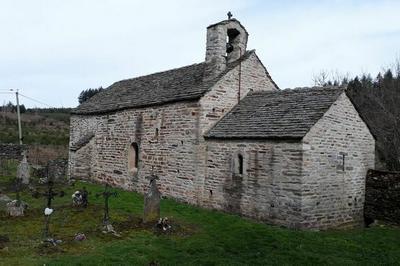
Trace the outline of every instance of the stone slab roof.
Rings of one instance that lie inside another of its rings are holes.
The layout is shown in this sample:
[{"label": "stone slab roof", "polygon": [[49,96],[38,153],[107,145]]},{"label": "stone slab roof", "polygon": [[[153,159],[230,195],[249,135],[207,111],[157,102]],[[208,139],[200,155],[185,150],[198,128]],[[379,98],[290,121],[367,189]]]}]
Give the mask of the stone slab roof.
[{"label": "stone slab roof", "polygon": [[265,92],[254,92],[250,93],[235,107],[212,128],[205,136],[208,138],[224,138],[233,139],[238,138],[283,139],[299,139],[303,138],[313,125],[318,121],[344,90],[344,88],[334,87],[315,87],[311,88],[288,89],[279,91]]},{"label": "stone slab roof", "polygon": [[246,52],[241,58],[228,64],[225,71],[218,76],[214,78],[205,77],[204,70],[206,66],[204,62],[170,70],[130,79],[123,80],[115,83],[99,93],[95,95],[72,111],[71,114],[80,114],[85,115],[106,113],[131,108],[136,108],[173,102],[198,99],[202,96],[224,75],[235,67],[241,62],[250,57],[256,51],[252,50]]}]

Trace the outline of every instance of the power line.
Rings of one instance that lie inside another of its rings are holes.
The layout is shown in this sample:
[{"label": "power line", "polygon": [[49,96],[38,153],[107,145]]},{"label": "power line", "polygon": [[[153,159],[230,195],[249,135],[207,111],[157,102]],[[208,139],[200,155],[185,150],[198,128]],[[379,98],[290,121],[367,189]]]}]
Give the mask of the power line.
[{"label": "power line", "polygon": [[24,97],[28,99],[38,103],[46,106],[50,108],[55,108],[45,103],[30,97],[22,94],[20,92],[19,95]]},{"label": "power line", "polygon": [[[28,99],[35,102],[46,106],[50,108],[55,108],[43,102],[28,96],[24,95],[20,93],[19,94],[19,95]],[[18,90],[14,89],[0,89],[0,94],[15,94],[13,93],[18,92]]]}]

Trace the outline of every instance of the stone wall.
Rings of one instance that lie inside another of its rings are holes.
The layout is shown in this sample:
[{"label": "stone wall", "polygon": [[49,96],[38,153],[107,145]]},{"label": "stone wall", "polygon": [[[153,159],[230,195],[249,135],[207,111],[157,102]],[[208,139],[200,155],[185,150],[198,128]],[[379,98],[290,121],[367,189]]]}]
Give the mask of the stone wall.
[{"label": "stone wall", "polygon": [[323,228],[343,226],[352,226],[363,223],[363,211],[365,191],[365,177],[368,169],[374,168],[374,158],[375,142],[373,137],[344,92],[318,122],[311,129],[303,139],[303,160],[302,203],[302,227],[309,228]]},{"label": "stone wall", "polygon": [[[153,167],[156,174],[160,176],[160,188],[163,194],[187,202],[195,204],[201,204],[204,182],[206,145],[202,134],[213,125],[237,103],[237,93],[239,73],[239,65],[223,77],[200,101],[182,102],[116,112],[105,115],[75,115],[71,116],[70,139],[69,173],[72,178],[88,178],[141,192],[147,187],[148,181],[144,178],[150,175]],[[276,89],[257,56],[253,53],[249,58],[242,62],[241,71],[241,97],[245,96],[251,88]],[[139,165],[134,175],[129,169],[128,153],[132,143],[137,143],[139,148]],[[86,145],[79,145],[84,137],[89,134],[95,135]]]},{"label": "stone wall", "polygon": [[[202,205],[212,208],[238,213],[243,215],[272,223],[296,228],[300,225],[301,189],[302,144],[298,142],[262,141],[243,140],[239,141],[217,140],[208,140],[207,145],[207,161],[206,176],[204,184],[204,194]],[[239,173],[239,163],[237,159],[240,154],[243,158],[243,174]]]},{"label": "stone wall", "polygon": [[25,145],[13,144],[0,144],[0,160],[9,160],[7,159],[14,160],[22,160],[22,152],[28,149],[27,148]]},{"label": "stone wall", "polygon": [[370,221],[375,220],[380,220],[396,224],[400,224],[400,172],[392,172],[369,170],[367,175],[366,182],[365,209],[365,218]]},{"label": "stone wall", "polygon": [[55,181],[65,181],[67,177],[67,175],[68,161],[64,159],[57,159],[55,160],[50,160],[47,165],[47,170],[49,174],[49,177],[53,179]]},{"label": "stone wall", "polygon": [[[248,94],[250,90],[275,90],[277,89],[261,62],[254,52],[249,58],[233,69],[214,85],[212,89],[200,100],[199,127],[201,131],[199,133],[199,141],[196,152],[198,163],[196,167],[196,184],[197,192],[202,199],[204,190],[204,180],[207,158],[207,143],[202,136],[210,129],[237,104],[240,95],[241,100]],[[208,197],[207,193],[203,196]],[[197,204],[201,204],[200,200]]]},{"label": "stone wall", "polygon": [[[215,76],[222,72],[226,67],[226,63],[237,60],[246,50],[248,37],[248,34],[241,24],[236,20],[232,20],[226,21],[212,25],[207,28],[206,58],[207,67],[206,72],[207,70],[209,76]],[[233,49],[230,53],[227,53],[227,38],[229,39]],[[229,36],[233,29],[238,35],[232,40]]]},{"label": "stone wall", "polygon": [[62,182],[67,181],[68,160],[64,159],[53,159],[55,160],[51,160],[47,161],[46,165],[42,166],[36,166],[32,168],[32,176],[36,178],[45,178],[49,177],[52,180],[56,182]]},{"label": "stone wall", "polygon": [[[71,146],[88,132],[93,132],[95,136],[91,139],[90,150],[83,147],[76,151],[70,151],[70,174],[79,178],[77,165],[83,157],[90,169],[90,178],[96,181],[105,182],[127,189],[142,192],[147,188],[148,182],[145,178],[153,172],[160,177],[159,185],[163,194],[187,202],[196,203],[196,195],[193,182],[195,176],[196,158],[195,147],[198,143],[198,121],[199,107],[198,102],[181,102],[154,107],[128,110],[105,115],[93,116],[79,116],[75,115],[71,117]],[[137,171],[133,174],[129,169],[129,161],[128,154],[132,143],[137,143],[139,150],[139,159]]]},{"label": "stone wall", "polygon": [[270,78],[261,62],[255,53],[252,53],[247,60],[244,61],[233,69],[217,82],[213,87],[200,101],[201,108],[200,119],[201,136],[214,125],[238,103],[238,95],[242,99],[248,94],[250,90],[257,91],[271,91],[277,89],[273,82]]}]

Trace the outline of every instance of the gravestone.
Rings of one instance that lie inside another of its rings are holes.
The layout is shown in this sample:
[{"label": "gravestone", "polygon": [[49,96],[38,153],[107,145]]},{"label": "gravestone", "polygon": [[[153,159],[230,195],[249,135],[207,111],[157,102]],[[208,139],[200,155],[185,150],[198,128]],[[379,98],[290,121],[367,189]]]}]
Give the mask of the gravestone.
[{"label": "gravestone", "polygon": [[4,194],[0,191],[0,210],[6,209],[5,208],[7,203],[11,202],[13,200],[10,197]]},{"label": "gravestone", "polygon": [[22,184],[29,184],[30,175],[29,170],[29,165],[27,161],[26,155],[25,151],[23,154],[23,158],[19,165],[18,164],[17,173],[17,178],[19,178],[22,180]]},{"label": "gravestone", "polygon": [[151,175],[151,176],[147,178],[151,181],[150,182],[148,190],[144,197],[144,215],[143,219],[144,223],[152,223],[156,224],[158,221],[160,217],[160,202],[161,194],[159,190],[158,189],[156,181],[159,178],[155,175]]},{"label": "gravestone", "polygon": [[22,179],[18,177],[16,178],[15,179],[14,187],[16,194],[16,200],[9,201],[6,205],[6,211],[8,215],[13,217],[24,216],[24,213],[28,206],[25,202],[21,201],[20,196],[20,194],[22,186]]},{"label": "gravestone", "polygon": [[24,216],[24,213],[28,206],[27,204],[21,201],[17,200],[14,200],[6,204],[7,212],[8,215],[14,217]]}]

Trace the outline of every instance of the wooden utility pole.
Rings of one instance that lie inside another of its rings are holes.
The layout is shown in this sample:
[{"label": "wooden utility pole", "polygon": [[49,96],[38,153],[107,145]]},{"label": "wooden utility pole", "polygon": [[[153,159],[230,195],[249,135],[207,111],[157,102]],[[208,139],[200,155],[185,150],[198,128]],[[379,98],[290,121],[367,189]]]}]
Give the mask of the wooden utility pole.
[{"label": "wooden utility pole", "polygon": [[17,88],[16,92],[16,96],[17,110],[18,127],[19,137],[19,144],[22,145],[22,136],[21,119],[20,114],[19,97],[19,93]]}]

